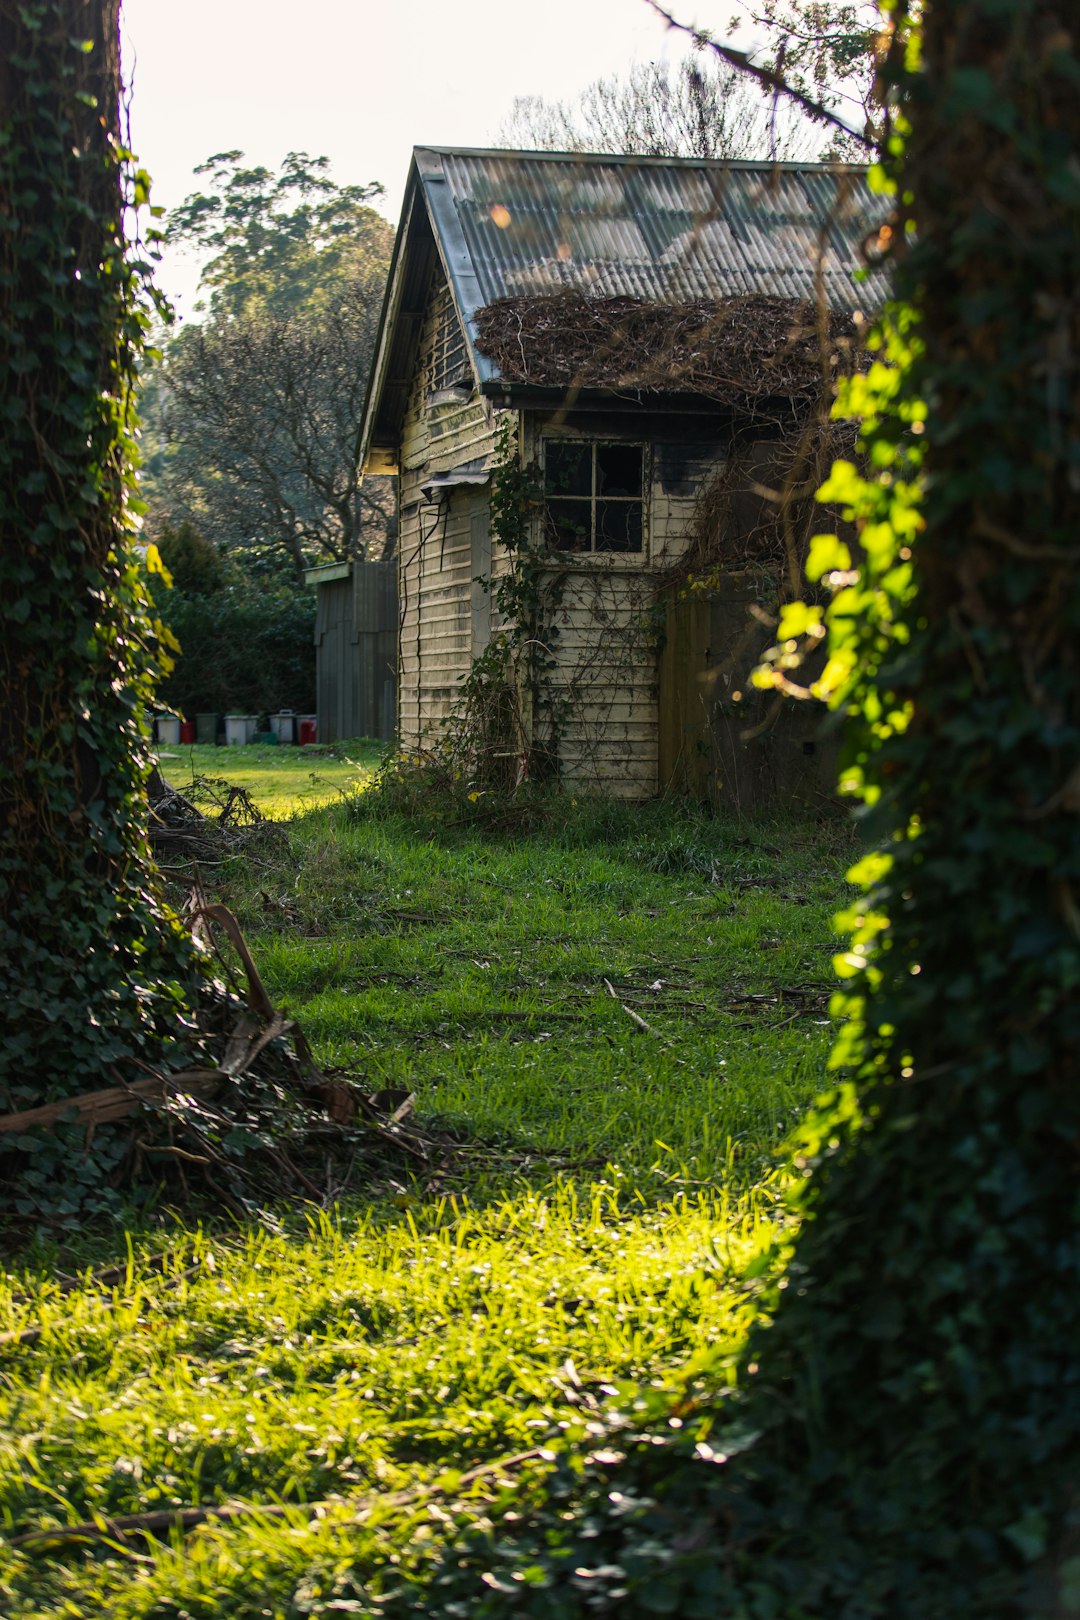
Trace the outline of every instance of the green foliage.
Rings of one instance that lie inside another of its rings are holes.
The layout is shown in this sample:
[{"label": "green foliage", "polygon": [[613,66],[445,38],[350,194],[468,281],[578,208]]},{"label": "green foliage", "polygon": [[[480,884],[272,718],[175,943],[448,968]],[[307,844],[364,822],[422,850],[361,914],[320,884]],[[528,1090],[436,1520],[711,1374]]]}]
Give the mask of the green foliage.
[{"label": "green foliage", "polygon": [[161,592],[159,611],[179,645],[172,668],[159,687],[159,698],[166,706],[191,718],[199,712],[264,714],[288,707],[298,712],[316,711],[314,630],[315,618],[314,590],[307,588],[258,589],[235,582],[211,592]]},{"label": "green foliage", "polygon": [[[1080,1139],[1077,761],[1080,736],[1076,354],[1080,352],[1075,276],[1080,225],[1076,48],[1049,0],[936,0],[926,5],[922,51],[907,12],[898,11],[884,73],[892,87],[882,182],[896,193],[897,305],[881,338],[893,362],[850,391],[844,407],[861,412],[870,476],[839,467],[828,490],[858,518],[863,560],[822,541],[813,562],[834,595],[828,615],[836,660],[826,683],[850,720],[848,775],[876,849],[856,870],[867,895],[851,920],[836,1091],[801,1126],[792,1149],[798,1238],[781,1233],[744,1268],[757,1323],[694,1361],[692,1382],[657,1370],[658,1389],[620,1389],[595,1411],[556,1472],[531,1470],[484,1495],[449,1483],[437,1506],[380,1534],[378,1513],[305,1553],[283,1538],[268,1576],[265,1534],[232,1584],[231,1612],[352,1610],[427,1617],[719,1615],[748,1620],[932,1620],[1061,1615],[1076,1598],[1076,1459],[1080,1452],[1080,1224],[1076,1154]],[[220,1612],[224,1561],[212,1536],[189,1562],[165,1551],[147,1567],[81,1561],[71,1580],[99,1580],[98,1606],[129,1615]],[[434,1361],[442,1329],[422,1321],[404,1339]],[[42,1613],[35,1571],[19,1571],[22,1612]],[[294,1321],[281,1312],[291,1349],[327,1319]],[[72,1403],[48,1402],[33,1433],[72,1414]],[[18,1453],[16,1488],[37,1490],[27,1452]],[[496,1289],[468,1313],[502,1322]],[[198,1467],[218,1468],[221,1454],[201,1444]],[[386,938],[361,940],[385,967]],[[439,1031],[418,1028],[418,1047],[435,1047]],[[539,906],[530,893],[526,923],[535,938]],[[505,899],[499,885],[490,898],[492,926]],[[409,1391],[428,1392],[420,1367]]]},{"label": "green foliage", "polygon": [[245,166],[243,152],[232,151],[212,156],[194,172],[211,180],[214,189],[189,196],[170,216],[167,241],[208,254],[200,282],[211,294],[212,314],[238,317],[256,310],[281,314],[301,309],[313,313],[329,308],[335,289],[375,269],[381,276],[392,245],[393,229],[368,204],[383,193],[379,183],[340,186],[330,178],[328,159],[295,152],[287,155],[276,175],[262,166]]},{"label": "green foliage", "polygon": [[[873,94],[877,50],[885,27],[886,7],[868,0],[739,0],[740,8],[763,46],[762,59],[795,90],[813,99],[856,129],[873,129],[878,119]],[[831,144],[824,155],[833,158],[863,157],[855,144],[833,130]]]},{"label": "green foliage", "polygon": [[158,533],[156,543],[165,574],[161,579],[163,589],[155,592],[156,601],[168,603],[168,586],[180,596],[210,597],[223,588],[235,575],[217,549],[191,523],[183,522],[175,527],[165,524]]},{"label": "green foliage", "polygon": [[218,189],[188,198],[170,219],[168,240],[209,253],[200,284],[211,293],[209,313],[167,335],[161,356],[141,378],[146,451],[142,483],[154,526],[193,523],[252,577],[285,572],[298,584],[306,565],[384,553],[393,541],[392,494],[387,479],[359,480],[359,425],[393,238],[391,226],[366,204],[379,187],[338,186],[329,178],[327,160],[290,153],[279,174],[244,166],[240,152],[215,157],[198,172],[211,175]]},{"label": "green foliage", "polygon": [[122,208],[145,197],[147,181],[120,144],[117,122],[117,6],[78,6],[71,0],[28,0],[8,11],[0,165],[0,513],[0,827],[0,993],[5,1011],[0,1043],[0,1111],[36,1104],[106,1083],[111,1066],[131,1075],[131,1059],[169,1060],[171,1032],[179,1033],[198,973],[190,943],[162,900],[147,852],[144,780],[149,765],[144,714],[164,657],[127,515],[135,361],[148,325],[148,250],[124,242]]}]

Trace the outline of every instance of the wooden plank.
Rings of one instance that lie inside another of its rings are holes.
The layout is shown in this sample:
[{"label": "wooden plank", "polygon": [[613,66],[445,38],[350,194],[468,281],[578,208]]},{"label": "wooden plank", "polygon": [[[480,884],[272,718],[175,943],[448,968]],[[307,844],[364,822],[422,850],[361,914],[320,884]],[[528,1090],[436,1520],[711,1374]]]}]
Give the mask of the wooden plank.
[{"label": "wooden plank", "polygon": [[133,1081],[130,1085],[105,1088],[17,1113],[0,1116],[0,1135],[16,1134],[70,1120],[88,1126],[112,1122],[125,1117],[144,1104],[159,1104],[172,1095],[212,1096],[222,1083],[222,1072],[215,1070],[192,1070],[171,1076],[168,1081],[155,1077]]}]

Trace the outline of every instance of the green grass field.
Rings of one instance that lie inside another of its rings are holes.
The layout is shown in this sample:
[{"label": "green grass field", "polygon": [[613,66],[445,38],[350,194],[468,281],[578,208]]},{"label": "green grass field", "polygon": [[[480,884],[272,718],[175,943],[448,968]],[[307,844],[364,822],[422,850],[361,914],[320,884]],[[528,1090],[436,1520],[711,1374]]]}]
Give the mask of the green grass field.
[{"label": "green grass field", "polygon": [[[0,1523],[6,1536],[90,1519],[231,1502],[273,1510],[132,1541],[12,1544],[0,1552],[0,1612],[18,1620],[105,1614],[112,1620],[288,1620],[304,1614],[369,1614],[404,1545],[431,1550],[454,1531],[439,1490],[475,1506],[498,1496],[504,1478],[543,1473],[613,1408],[676,1400],[688,1386],[722,1387],[756,1304],[755,1272],[779,1229],[775,1145],[826,1080],[832,913],[841,901],[853,845],[834,824],[741,824],[667,806],[557,805],[527,833],[506,822],[421,820],[390,811],[362,788],[289,822],[287,851],[256,871],[239,859],[216,874],[221,891],[239,915],[271,992],[302,1024],[322,1060],[415,1092],[420,1119],[460,1136],[464,1147],[434,1180],[397,1170],[332,1209],[270,1209],[244,1229],[225,1221],[194,1227],[160,1212],[131,1233],[43,1242],[12,1268],[0,1292],[0,1333],[41,1329],[34,1342],[0,1342]],[[241,749],[251,793],[276,813],[302,799],[307,760],[290,756],[262,762]],[[78,1272],[119,1259],[123,1275],[96,1289]],[[521,1462],[459,1482],[456,1474],[525,1453]]]},{"label": "green grass field", "polygon": [[324,746],[306,747],[281,747],[262,744],[239,747],[180,745],[162,751],[160,764],[168,780],[181,791],[196,777],[223,780],[251,791],[265,815],[282,820],[327,803],[369,782],[384,752],[384,744],[368,739],[356,739]]}]

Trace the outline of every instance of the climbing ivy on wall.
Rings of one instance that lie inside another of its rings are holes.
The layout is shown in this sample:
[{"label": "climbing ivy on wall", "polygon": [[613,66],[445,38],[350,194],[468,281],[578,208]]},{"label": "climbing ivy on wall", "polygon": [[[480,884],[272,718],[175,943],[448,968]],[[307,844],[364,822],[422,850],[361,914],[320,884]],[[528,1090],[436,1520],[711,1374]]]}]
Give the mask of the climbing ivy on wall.
[{"label": "climbing ivy on wall", "polygon": [[[1080,75],[1075,18],[1052,0],[929,0],[891,8],[881,71],[888,115],[878,179],[896,205],[877,247],[892,250],[897,301],[878,330],[878,363],[844,387],[838,408],[861,418],[864,467],[838,462],[821,493],[858,522],[858,557],[833,538],[816,542],[810,568],[829,587],[830,660],[819,689],[847,711],[846,787],[855,795],[871,851],[855,869],[864,897],[845,919],[836,1088],[807,1119],[791,1152],[799,1233],[760,1286],[760,1323],[731,1378],[719,1356],[712,1390],[699,1386],[675,1409],[642,1393],[551,1476],[503,1499],[494,1518],[471,1522],[451,1556],[427,1567],[421,1549],[382,1613],[738,1617],[742,1620],[947,1620],[1080,1613],[1080,636]],[[796,604],[783,616],[781,657],[823,625],[818,609]]]},{"label": "climbing ivy on wall", "polygon": [[123,148],[119,128],[119,0],[4,0],[0,7],[0,463],[0,902],[0,1112],[49,1101],[109,1082],[110,1069],[130,1058],[162,1060],[183,1024],[199,969],[189,939],[163,903],[148,851],[145,782],[149,767],[145,710],[166,655],[154,623],[132,525],[132,393],[136,360],[147,330],[146,260],[124,242],[124,211],[146,202],[147,182]]},{"label": "climbing ivy on wall", "polygon": [[[636,674],[656,653],[663,620],[654,576],[643,574],[635,585],[623,574],[612,591],[612,573],[604,567],[572,572],[572,557],[546,547],[542,522],[544,483],[539,466],[522,462],[515,418],[507,414],[498,427],[491,479],[490,520],[492,538],[502,549],[506,566],[478,582],[490,593],[498,622],[493,637],[470,667],[445,735],[452,752],[479,767],[486,784],[554,783],[561,777],[563,741],[573,721],[576,773],[593,771],[596,786],[602,786],[603,764],[596,759],[607,723],[603,711],[617,706],[622,682],[631,687]],[[571,579],[578,607],[587,598],[591,633],[588,647],[574,658],[560,657],[560,613]],[[507,760],[509,742],[515,746],[514,771],[483,773],[484,757]]]},{"label": "climbing ivy on wall", "polygon": [[559,631],[555,618],[563,594],[564,574],[536,541],[536,515],[544,494],[538,467],[523,465],[517,440],[516,416],[506,415],[497,428],[491,478],[490,523],[492,540],[504,549],[507,567],[477,581],[490,596],[499,623],[487,647],[473,661],[443,735],[444,746],[466,766],[470,778],[487,787],[509,787],[522,780],[547,781],[558,775],[559,729],[564,707],[550,679]]}]

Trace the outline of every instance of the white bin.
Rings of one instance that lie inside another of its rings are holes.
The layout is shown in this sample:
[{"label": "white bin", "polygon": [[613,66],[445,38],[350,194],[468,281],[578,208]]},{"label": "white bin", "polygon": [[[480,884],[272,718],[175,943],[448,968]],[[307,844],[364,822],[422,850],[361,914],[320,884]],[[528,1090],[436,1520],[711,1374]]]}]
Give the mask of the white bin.
[{"label": "white bin", "polygon": [[295,744],[297,740],[297,718],[293,710],[283,710],[270,715],[270,724],[279,744]]},{"label": "white bin", "polygon": [[227,746],[237,746],[249,744],[253,739],[257,724],[258,717],[253,715],[225,715],[225,738]]},{"label": "white bin", "polygon": [[178,746],[180,742],[180,718],[174,714],[159,714],[156,721],[157,739],[159,746],[168,747]]}]

